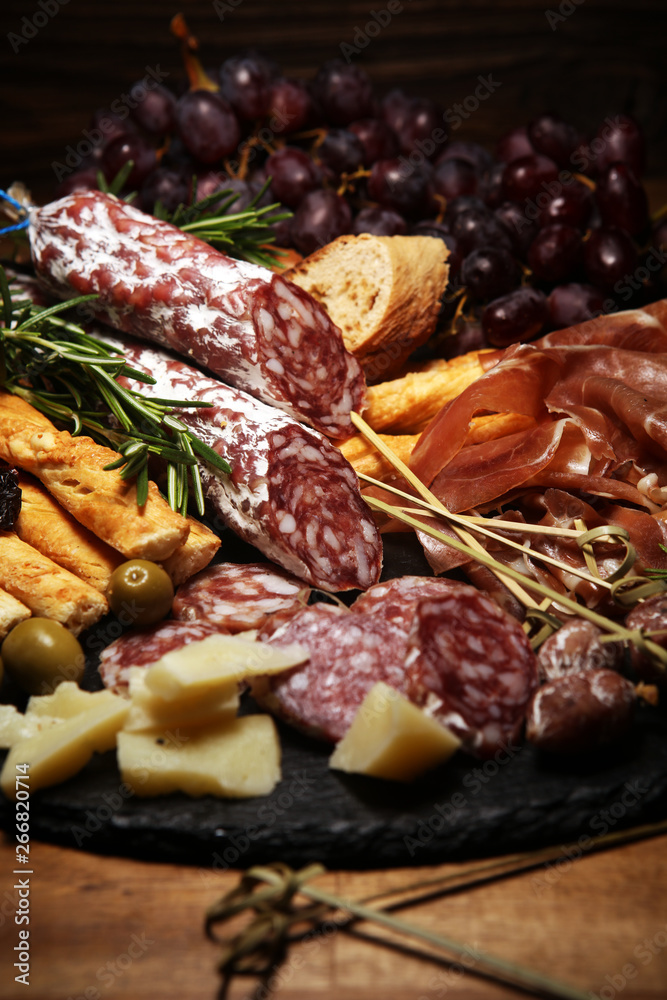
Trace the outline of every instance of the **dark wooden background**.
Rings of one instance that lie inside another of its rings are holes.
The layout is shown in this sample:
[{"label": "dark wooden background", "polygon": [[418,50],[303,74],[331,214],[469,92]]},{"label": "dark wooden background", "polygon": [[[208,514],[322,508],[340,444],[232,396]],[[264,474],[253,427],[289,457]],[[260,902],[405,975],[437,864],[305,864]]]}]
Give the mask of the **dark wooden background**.
[{"label": "dark wooden background", "polygon": [[[474,92],[478,76],[491,74],[501,85],[458,130],[455,136],[480,141],[491,148],[498,135],[545,109],[555,109],[586,130],[613,111],[632,112],[645,127],[650,149],[649,171],[654,175],[667,174],[667,1],[659,0],[551,0],[404,0],[403,9],[355,59],[371,73],[380,94],[398,84],[414,94],[433,97],[447,109]],[[324,60],[340,55],[340,44],[353,42],[356,28],[363,28],[373,11],[386,10],[387,0],[329,0],[298,3],[294,0],[232,0],[221,20],[210,0],[174,0],[173,5],[155,0],[67,0],[38,32],[14,53],[9,34],[24,31],[22,19],[35,17],[40,0],[2,0],[1,136],[0,182],[24,179],[39,198],[49,197],[55,184],[51,163],[63,157],[68,143],[78,141],[93,109],[110,103],[154,65],[170,73],[167,83],[176,86],[182,77],[179,50],[169,31],[170,16],[180,8],[200,40],[203,62],[214,66],[243,47],[257,46],[276,58],[288,73],[310,76]],[[547,11],[563,18],[550,27]],[[52,11],[59,0],[41,0]]]}]

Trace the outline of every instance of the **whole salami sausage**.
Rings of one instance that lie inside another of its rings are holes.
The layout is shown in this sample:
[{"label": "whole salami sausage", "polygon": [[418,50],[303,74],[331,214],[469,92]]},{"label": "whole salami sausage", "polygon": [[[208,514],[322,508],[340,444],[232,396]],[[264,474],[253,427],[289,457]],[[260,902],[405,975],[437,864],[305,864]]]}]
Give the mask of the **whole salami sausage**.
[{"label": "whole salami sausage", "polygon": [[564,675],[543,685],[535,694],[529,707],[526,731],[527,740],[543,750],[556,753],[572,754],[590,751],[622,737],[629,727],[634,713],[636,697],[633,685],[619,674],[608,669],[594,669]]},{"label": "whole salami sausage", "polygon": [[118,329],[171,348],[201,364],[228,382],[304,421],[336,439],[353,434],[349,411],[363,407],[365,380],[358,362],[344,347],[340,330],[334,325],[323,307],[301,289],[263,267],[229,258],[202,241],[101,191],[77,192],[31,212],[29,233],[33,263],[40,278],[61,298],[97,292],[96,315]]},{"label": "whole salami sausage", "polygon": [[567,674],[578,673],[594,669],[621,670],[624,660],[624,648],[621,642],[602,642],[603,632],[595,624],[585,619],[576,617],[567,621],[542,643],[537,654],[538,669],[541,679],[548,681],[555,680]]},{"label": "whole salami sausage", "polygon": [[297,578],[268,563],[239,564],[219,563],[196,574],[178,588],[172,606],[173,618],[184,621],[207,621],[226,628],[232,633],[261,627],[271,615],[279,612],[285,614],[306,606],[311,589]]},{"label": "whole salami sausage", "polygon": [[[625,626],[631,630],[639,630],[643,633],[647,633],[653,642],[667,649],[667,593],[661,592],[650,597],[636,604],[626,617]],[[667,686],[667,672],[651,659],[641,648],[640,644],[635,643],[631,644],[631,658],[632,664],[637,674],[642,680],[659,684],[661,686]]]},{"label": "whole salami sausage", "polygon": [[216,633],[228,634],[226,629],[206,621],[184,622],[168,620],[145,628],[140,628],[128,631],[112,642],[99,653],[99,672],[105,686],[117,694],[126,695],[128,688],[131,667],[148,667],[167,653]]},{"label": "whole salami sausage", "polygon": [[481,757],[490,757],[505,744],[519,738],[529,701],[538,684],[536,657],[520,624],[494,601],[467,584],[458,584],[448,595],[423,599],[417,606],[408,642],[406,665],[409,675],[409,686],[422,692],[418,702],[431,715],[458,735],[467,751]]},{"label": "whole salami sausage", "polygon": [[179,418],[205,442],[229,461],[233,469],[229,476],[204,466],[200,467],[205,495],[222,521],[271,560],[312,585],[328,591],[365,589],[378,580],[382,559],[382,543],[369,509],[360,495],[356,473],[338,449],[322,435],[281,412],[174,359],[168,353],[115,334],[106,338],[120,349],[131,366],[149,372],[156,380],[154,385],[126,382],[147,397],[177,398],[210,402],[212,407],[177,410]]}]

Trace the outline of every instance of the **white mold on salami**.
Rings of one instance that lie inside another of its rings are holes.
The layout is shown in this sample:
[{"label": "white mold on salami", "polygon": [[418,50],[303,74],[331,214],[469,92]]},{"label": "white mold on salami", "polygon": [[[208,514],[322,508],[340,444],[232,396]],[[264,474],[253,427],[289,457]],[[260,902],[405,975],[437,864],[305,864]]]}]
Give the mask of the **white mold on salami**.
[{"label": "white mold on salami", "polygon": [[100,299],[92,306],[97,316],[115,327],[185,354],[232,384],[302,420],[335,438],[353,434],[349,411],[363,407],[366,382],[357,360],[346,350],[340,332],[321,305],[301,289],[264,268],[225,256],[204,242],[101,191],[77,192],[31,212],[29,232],[34,268],[49,288],[64,299],[77,294],[97,293]]},{"label": "white mold on salami", "polygon": [[383,545],[369,510],[360,494],[356,474],[342,454],[326,437],[301,424],[283,412],[202,373],[161,350],[111,333],[101,335],[122,352],[131,366],[150,373],[156,381],[154,385],[125,381],[146,396],[189,399],[213,404],[207,408],[178,410],[178,416],[207,444],[228,460],[233,468],[230,476],[201,464],[203,489],[218,518],[272,561],[312,585],[328,591],[368,588],[379,579]]},{"label": "white mold on salami", "polygon": [[227,629],[232,633],[258,628],[265,624],[269,617],[278,612],[285,615],[306,605],[310,594],[310,588],[294,576],[268,563],[239,564],[221,563],[197,573],[177,589],[171,612],[176,619],[184,621],[208,621]]}]

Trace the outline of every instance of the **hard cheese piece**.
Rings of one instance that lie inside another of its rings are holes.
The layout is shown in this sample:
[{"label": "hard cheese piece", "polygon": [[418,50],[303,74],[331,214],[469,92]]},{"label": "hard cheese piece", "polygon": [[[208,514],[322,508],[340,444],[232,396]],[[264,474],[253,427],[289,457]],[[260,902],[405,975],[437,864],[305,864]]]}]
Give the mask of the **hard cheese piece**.
[{"label": "hard cheese piece", "polygon": [[17,710],[14,705],[0,705],[0,748],[4,749],[12,747],[15,743],[34,735],[59,721],[46,715],[25,715]]},{"label": "hard cheese piece", "polygon": [[0,786],[7,797],[14,800],[16,794],[15,779],[18,765],[28,765],[29,786],[31,793],[38,789],[59,783],[76,774],[88,761],[95,751],[103,752],[115,746],[116,734],[122,727],[129,708],[128,702],[108,691],[101,691],[87,695],[90,700],[88,708],[57,724],[15,744],[9,752],[0,775]]},{"label": "hard cheese piece", "polygon": [[52,694],[40,696],[34,696],[29,699],[26,709],[26,716],[49,716],[61,719],[68,719],[88,710],[94,702],[91,702],[91,693],[83,690],[73,681],[65,681],[58,685]]},{"label": "hard cheese piece", "polygon": [[218,694],[212,694],[207,689],[203,695],[185,700],[166,700],[155,694],[146,687],[145,681],[146,671],[141,668],[132,668],[130,672],[130,710],[123,729],[128,732],[139,732],[183,726],[194,727],[227,722],[235,717],[239,706],[238,687],[235,683],[231,691],[226,687]]},{"label": "hard cheese piece", "polygon": [[409,781],[448,759],[460,745],[460,741],[447,729],[427,716],[398,692],[382,682],[378,682],[371,689],[361,704],[347,733],[338,744],[330,759],[330,767],[348,772],[360,773],[382,778],[400,781]]},{"label": "hard cheese piece", "polygon": [[308,652],[297,644],[280,649],[258,642],[254,643],[232,636],[214,634],[166,654],[146,672],[146,685],[155,694],[167,700],[172,700],[222,691],[249,676],[272,674],[285,670],[304,662],[309,658]]},{"label": "hard cheese piece", "polygon": [[269,794],[280,779],[280,744],[273,720],[266,715],[252,715],[235,719],[222,726],[216,723],[212,726],[159,734],[122,732],[118,734],[118,762],[122,778],[138,796],[155,796],[181,791],[193,796],[209,794],[221,797],[243,798]]}]

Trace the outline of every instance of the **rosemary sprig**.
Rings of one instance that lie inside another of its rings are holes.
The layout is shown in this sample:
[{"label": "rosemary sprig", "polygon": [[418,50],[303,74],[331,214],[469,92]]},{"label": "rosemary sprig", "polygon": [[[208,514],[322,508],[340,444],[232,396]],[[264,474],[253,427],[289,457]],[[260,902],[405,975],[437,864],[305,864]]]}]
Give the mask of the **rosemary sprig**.
[{"label": "rosemary sprig", "polygon": [[226,214],[238,199],[238,193],[230,189],[222,190],[196,201],[196,182],[193,180],[193,204],[189,206],[179,205],[175,212],[168,214],[158,202],[153,212],[157,217],[166,219],[178,227],[217,247],[232,256],[267,267],[273,266],[283,253],[270,245],[275,241],[274,224],[292,216],[277,203],[260,207],[259,203],[271,182],[268,178],[264,185],[253,198],[245,210]]},{"label": "rosemary sprig", "polygon": [[129,366],[124,357],[62,314],[94,299],[95,295],[83,296],[46,308],[12,296],[4,269],[0,266],[0,289],[3,324],[0,328],[0,348],[2,361],[0,387],[21,397],[50,418],[68,424],[75,435],[85,430],[94,440],[115,450],[120,456],[105,469],[119,469],[122,479],[136,479],[137,503],[142,507],[148,496],[148,464],[151,456],[157,456],[168,464],[168,500],[173,509],[186,513],[190,482],[199,514],[203,514],[203,494],[196,456],[225,474],[231,471],[229,463],[196,437],[172,412],[176,408],[209,406],[209,403],[171,399],[145,399],[140,392],[126,388],[117,380],[123,376],[148,384],[156,383],[152,377]]}]

